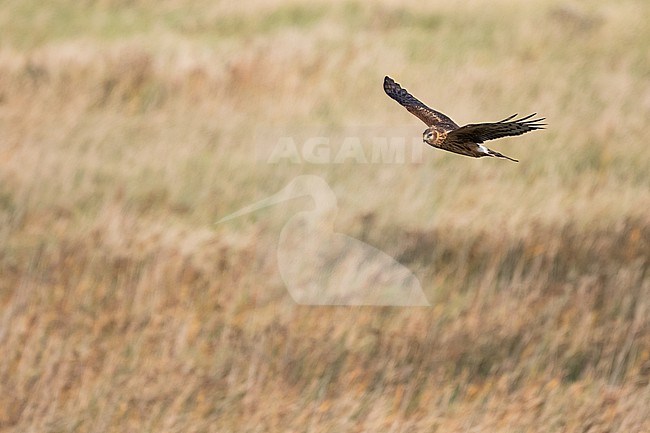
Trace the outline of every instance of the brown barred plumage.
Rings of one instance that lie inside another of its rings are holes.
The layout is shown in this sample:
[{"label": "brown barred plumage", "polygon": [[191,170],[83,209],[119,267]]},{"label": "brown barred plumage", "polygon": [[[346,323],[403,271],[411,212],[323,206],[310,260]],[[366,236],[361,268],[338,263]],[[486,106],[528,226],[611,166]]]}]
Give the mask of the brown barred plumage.
[{"label": "brown barred plumage", "polygon": [[492,150],[483,145],[484,141],[510,136],[514,136],[538,129],[543,129],[546,124],[540,123],[544,118],[531,119],[536,113],[514,120],[516,114],[497,122],[470,124],[460,127],[444,114],[430,108],[416,98],[387,75],[384,80],[384,90],[388,95],[425,123],[428,127],[423,134],[424,142],[436,148],[467,156],[478,158],[486,156],[508,159],[515,162],[519,161]]}]

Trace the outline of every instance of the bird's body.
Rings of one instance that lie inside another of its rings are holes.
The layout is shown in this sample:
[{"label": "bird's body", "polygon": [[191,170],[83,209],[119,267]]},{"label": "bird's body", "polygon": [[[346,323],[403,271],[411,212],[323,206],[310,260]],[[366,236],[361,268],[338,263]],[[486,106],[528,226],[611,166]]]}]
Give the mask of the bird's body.
[{"label": "bird's body", "polygon": [[515,120],[516,114],[498,122],[471,124],[460,127],[452,120],[444,114],[430,108],[413,96],[387,75],[384,80],[384,89],[387,95],[402,105],[411,113],[424,122],[428,127],[423,134],[424,142],[436,148],[471,157],[478,158],[487,156],[508,159],[514,162],[518,161],[484,146],[484,141],[509,136],[519,135],[537,129],[543,129],[545,124],[540,123],[544,118],[530,120],[534,114]]}]

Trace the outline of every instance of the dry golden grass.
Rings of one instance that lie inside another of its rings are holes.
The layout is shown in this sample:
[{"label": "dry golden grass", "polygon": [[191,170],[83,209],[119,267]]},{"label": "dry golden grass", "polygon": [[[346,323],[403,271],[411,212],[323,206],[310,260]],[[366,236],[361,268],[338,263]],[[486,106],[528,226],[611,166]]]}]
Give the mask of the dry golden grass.
[{"label": "dry golden grass", "polygon": [[[578,6],[550,0],[409,4],[388,0],[369,6],[360,2],[296,3],[285,0],[230,3],[168,1],[57,3],[9,0],[0,7],[0,430],[20,432],[153,431],[629,432],[650,432],[650,216],[648,122],[650,111],[650,3],[644,0],[596,1]],[[418,275],[432,308],[312,307],[293,304],[277,271],[276,251],[279,229],[302,202],[214,227],[214,221],[244,205],[275,192],[300,173],[321,175],[338,195],[336,229],[388,252]],[[355,125],[371,125],[375,132],[410,127],[417,136],[424,127],[384,95],[380,84],[386,73],[460,123],[503,118],[512,112],[538,111],[547,117],[550,129],[494,145],[523,162],[475,160],[426,149],[422,164],[260,164],[252,145],[261,128],[291,131],[312,127],[333,135]]]}]

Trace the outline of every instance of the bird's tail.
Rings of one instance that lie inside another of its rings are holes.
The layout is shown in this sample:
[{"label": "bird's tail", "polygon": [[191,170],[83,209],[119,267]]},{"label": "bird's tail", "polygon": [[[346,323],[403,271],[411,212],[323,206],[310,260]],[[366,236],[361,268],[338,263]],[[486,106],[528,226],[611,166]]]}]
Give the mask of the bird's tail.
[{"label": "bird's tail", "polygon": [[495,151],[491,149],[488,149],[488,154],[493,157],[502,158],[507,159],[514,162],[519,162],[519,161],[515,159],[500,153]]}]

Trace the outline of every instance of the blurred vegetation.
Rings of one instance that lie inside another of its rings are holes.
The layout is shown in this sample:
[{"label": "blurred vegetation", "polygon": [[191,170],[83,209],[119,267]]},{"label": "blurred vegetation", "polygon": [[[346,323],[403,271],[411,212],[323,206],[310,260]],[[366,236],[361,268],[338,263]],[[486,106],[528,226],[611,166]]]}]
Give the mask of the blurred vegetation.
[{"label": "blurred vegetation", "polygon": [[[420,431],[649,432],[650,382],[650,191],[647,128],[650,110],[650,4],[642,0],[577,2],[547,0],[446,3],[336,1],[311,3],[282,0],[237,2],[121,1],[49,2],[8,0],[0,4],[0,346],[0,431]],[[432,308],[314,307],[294,305],[278,273],[276,255],[279,232],[289,217],[309,204],[297,201],[215,227],[214,221],[279,189],[304,172],[324,177],[339,199],[335,229],[386,251],[418,275]],[[361,124],[377,135],[410,129],[417,138],[425,126],[384,95],[380,82],[389,74],[420,98],[463,124],[537,111],[548,118],[549,129],[493,144],[522,162],[470,159],[426,148],[419,164],[263,164],[256,156],[259,137],[310,130],[333,137]]]}]

